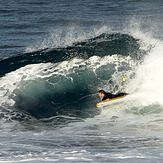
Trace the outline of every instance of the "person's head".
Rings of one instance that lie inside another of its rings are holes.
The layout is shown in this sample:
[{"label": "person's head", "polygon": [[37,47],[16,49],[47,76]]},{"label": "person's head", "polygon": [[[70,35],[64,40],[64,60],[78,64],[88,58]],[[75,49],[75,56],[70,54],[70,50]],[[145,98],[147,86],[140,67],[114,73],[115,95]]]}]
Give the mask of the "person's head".
[{"label": "person's head", "polygon": [[105,96],[106,92],[104,90],[100,90],[99,93],[99,97],[103,98]]}]

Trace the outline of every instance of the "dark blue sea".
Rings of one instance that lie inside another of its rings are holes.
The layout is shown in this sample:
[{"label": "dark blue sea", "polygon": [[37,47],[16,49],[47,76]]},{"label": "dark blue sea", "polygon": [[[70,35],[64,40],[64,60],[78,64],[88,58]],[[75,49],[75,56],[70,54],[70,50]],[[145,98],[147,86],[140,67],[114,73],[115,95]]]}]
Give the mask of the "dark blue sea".
[{"label": "dark blue sea", "polygon": [[[129,163],[163,163],[163,0],[128,0],[0,0],[0,162],[5,163],[25,163],[62,162],[69,163],[90,162],[97,163],[104,162],[108,163],[112,162]],[[106,107],[97,108],[95,104],[101,100],[98,96],[98,91],[102,89],[112,93],[120,91],[130,93],[122,100],[114,104],[108,103]],[[126,78],[123,88],[121,87],[122,83],[122,78]]]}]

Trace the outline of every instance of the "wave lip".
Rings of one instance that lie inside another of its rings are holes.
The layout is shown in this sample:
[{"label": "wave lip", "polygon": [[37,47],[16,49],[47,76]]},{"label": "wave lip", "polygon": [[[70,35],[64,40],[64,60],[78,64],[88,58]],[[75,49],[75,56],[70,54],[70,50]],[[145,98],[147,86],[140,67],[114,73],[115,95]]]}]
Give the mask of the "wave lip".
[{"label": "wave lip", "polygon": [[5,59],[0,61],[0,75],[1,77],[10,72],[30,64],[43,63],[51,62],[53,63],[62,62],[76,57],[79,58],[83,59],[87,59],[93,56],[98,56],[103,57],[109,55],[118,54],[131,57],[138,60],[145,55],[147,51],[141,50],[139,42],[139,40],[134,38],[131,36],[127,34],[122,34],[118,33],[108,34],[105,33],[101,35],[92,39],[89,39],[85,41],[77,43],[75,43],[71,46],[65,47],[63,48],[45,49],[33,52],[21,54],[20,55]]}]

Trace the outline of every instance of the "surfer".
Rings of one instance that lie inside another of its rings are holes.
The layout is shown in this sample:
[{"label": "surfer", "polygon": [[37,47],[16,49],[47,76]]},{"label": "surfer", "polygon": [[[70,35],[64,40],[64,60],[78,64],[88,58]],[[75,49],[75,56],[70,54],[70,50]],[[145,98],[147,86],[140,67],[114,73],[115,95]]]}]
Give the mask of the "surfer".
[{"label": "surfer", "polygon": [[[116,96],[111,93],[107,93],[103,90],[100,90],[99,92],[99,96],[101,99],[101,101],[105,101],[103,100],[109,101],[109,99],[111,99],[115,97]],[[100,103],[97,103],[97,107],[98,105]]]},{"label": "surfer", "polygon": [[113,93],[107,93],[103,90],[100,90],[99,93],[99,97],[103,100],[101,101],[107,100],[105,101],[109,101],[109,99],[114,98],[115,95],[111,94]]},{"label": "surfer", "polygon": [[[103,101],[107,102],[111,99],[119,97],[128,95],[128,93],[122,93],[121,90],[122,92],[124,88],[124,84],[126,80],[126,78],[122,78],[122,82],[121,89],[115,94],[110,93],[106,93],[104,90],[100,90],[99,92],[99,96],[101,99],[101,101]],[[100,104],[98,103],[95,105],[97,106]]]},{"label": "surfer", "polygon": [[[99,96],[101,99],[101,101],[103,101],[107,102],[111,99],[120,97],[128,95],[128,93],[121,93],[123,92],[115,94],[110,93],[106,93],[104,90],[100,90],[99,92]],[[98,103],[95,105],[97,106],[100,104]]]}]

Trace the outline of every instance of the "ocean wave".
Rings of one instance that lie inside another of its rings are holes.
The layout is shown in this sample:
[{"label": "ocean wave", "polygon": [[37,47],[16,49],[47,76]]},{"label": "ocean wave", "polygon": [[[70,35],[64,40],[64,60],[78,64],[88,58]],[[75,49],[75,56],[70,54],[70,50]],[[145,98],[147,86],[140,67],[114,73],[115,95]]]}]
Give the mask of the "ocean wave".
[{"label": "ocean wave", "polygon": [[150,48],[147,50],[141,49],[140,40],[136,39],[130,35],[117,33],[111,34],[103,34],[95,38],[76,43],[71,46],[62,48],[48,49],[27,53],[0,61],[1,73],[1,85],[0,89],[1,97],[1,107],[13,108],[22,112],[27,113],[31,116],[37,119],[56,117],[60,115],[72,117],[76,117],[78,119],[91,117],[98,114],[99,112],[96,107],[96,103],[99,100],[97,95],[98,89],[104,89],[111,92],[117,91],[121,85],[121,77],[128,77],[128,81],[134,77],[135,67],[141,62],[143,57],[149,52]]}]

